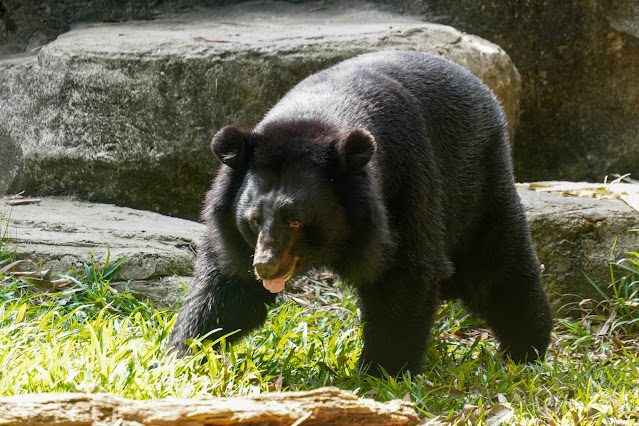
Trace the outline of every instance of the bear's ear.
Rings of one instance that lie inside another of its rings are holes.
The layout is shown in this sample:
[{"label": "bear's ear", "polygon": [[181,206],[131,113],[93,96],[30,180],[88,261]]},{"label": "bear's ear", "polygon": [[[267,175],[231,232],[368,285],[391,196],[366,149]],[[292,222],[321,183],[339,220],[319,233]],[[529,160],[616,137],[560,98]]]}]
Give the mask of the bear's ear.
[{"label": "bear's ear", "polygon": [[362,128],[355,128],[343,139],[338,142],[337,147],[338,154],[341,161],[342,167],[346,172],[355,173],[360,171],[369,163],[376,151],[377,145],[374,136],[368,131]]},{"label": "bear's ear", "polygon": [[244,165],[246,160],[247,144],[244,132],[235,127],[230,125],[224,127],[215,134],[211,143],[211,149],[215,155],[219,158],[221,162],[234,169],[241,169]]}]

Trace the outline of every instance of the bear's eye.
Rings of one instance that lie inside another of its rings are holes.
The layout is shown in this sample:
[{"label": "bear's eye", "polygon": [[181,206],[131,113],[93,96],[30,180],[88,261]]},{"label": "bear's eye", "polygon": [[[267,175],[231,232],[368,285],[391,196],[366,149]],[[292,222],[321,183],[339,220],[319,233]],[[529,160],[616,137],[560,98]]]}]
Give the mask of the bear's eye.
[{"label": "bear's eye", "polygon": [[259,226],[260,224],[260,220],[258,217],[254,216],[253,217],[249,217],[248,220],[249,223],[254,226]]},{"label": "bear's eye", "polygon": [[303,226],[303,222],[301,220],[297,219],[290,219],[289,218],[288,223],[289,228],[294,229],[298,229],[302,227]]}]

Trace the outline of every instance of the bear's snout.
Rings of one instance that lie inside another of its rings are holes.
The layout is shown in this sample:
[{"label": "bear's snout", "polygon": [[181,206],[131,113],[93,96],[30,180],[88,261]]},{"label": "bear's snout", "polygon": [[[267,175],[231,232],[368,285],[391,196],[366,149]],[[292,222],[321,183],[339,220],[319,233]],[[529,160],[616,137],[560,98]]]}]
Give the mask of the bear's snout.
[{"label": "bear's snout", "polygon": [[253,265],[255,273],[258,279],[265,280],[271,280],[283,278],[284,280],[288,280],[294,276],[296,268],[299,258],[292,256],[288,253],[280,255],[273,249],[264,249],[258,245],[254,255]]},{"label": "bear's snout", "polygon": [[276,278],[278,273],[280,264],[279,260],[273,256],[263,255],[256,255],[254,258],[253,266],[258,277],[262,279],[269,279]]},{"label": "bear's snout", "polygon": [[253,266],[259,279],[272,279],[278,277],[281,261],[281,257],[275,247],[276,245],[274,239],[268,238],[262,231],[259,236],[253,259]]}]

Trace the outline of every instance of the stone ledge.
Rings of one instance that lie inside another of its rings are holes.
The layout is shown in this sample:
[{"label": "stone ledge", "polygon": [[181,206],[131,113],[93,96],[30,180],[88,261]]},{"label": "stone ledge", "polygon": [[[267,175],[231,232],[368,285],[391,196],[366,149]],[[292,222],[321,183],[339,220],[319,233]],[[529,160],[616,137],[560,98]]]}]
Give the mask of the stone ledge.
[{"label": "stone ledge", "polygon": [[112,263],[126,256],[126,259],[111,278],[115,280],[147,280],[176,275],[192,275],[197,244],[204,232],[204,224],[144,211],[104,204],[52,197],[43,199],[41,203],[9,207],[4,202],[0,203],[0,214],[10,221],[6,235],[9,239],[8,248],[19,259],[30,259],[40,263],[43,270],[50,269],[52,274],[63,274],[70,270],[83,271],[83,263],[89,263],[91,253],[99,266],[103,266],[108,252]]}]

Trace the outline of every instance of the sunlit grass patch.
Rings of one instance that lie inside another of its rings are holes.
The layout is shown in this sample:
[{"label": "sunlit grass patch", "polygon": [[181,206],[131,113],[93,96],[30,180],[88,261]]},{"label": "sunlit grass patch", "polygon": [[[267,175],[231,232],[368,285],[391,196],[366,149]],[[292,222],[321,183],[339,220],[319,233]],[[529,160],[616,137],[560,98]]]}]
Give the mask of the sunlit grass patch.
[{"label": "sunlit grass patch", "polygon": [[[501,358],[490,332],[456,302],[441,306],[422,375],[377,379],[359,372],[356,365],[362,343],[355,294],[346,287],[316,280],[298,284],[271,309],[266,324],[233,346],[224,343],[215,351],[207,341],[193,343],[202,349],[181,359],[164,358],[165,345],[175,318],[175,310],[160,310],[133,297],[129,292],[115,292],[108,282],[120,260],[101,265],[90,261],[84,270],[61,277],[15,276],[8,267],[14,261],[5,250],[0,255],[0,326],[0,395],[13,395],[37,392],[108,392],[135,399],[174,397],[225,396],[337,386],[380,401],[402,398],[414,402],[419,413],[433,424],[566,424],[631,424],[639,421],[639,349],[637,343],[637,291],[637,255],[632,253],[614,276],[618,290],[604,302],[584,302],[577,318],[557,320],[552,343],[544,363],[518,365]],[[57,278],[67,280],[63,287],[50,287]]]}]

